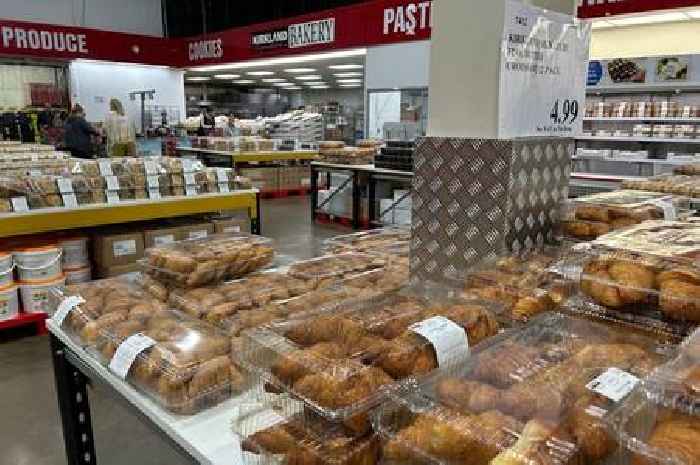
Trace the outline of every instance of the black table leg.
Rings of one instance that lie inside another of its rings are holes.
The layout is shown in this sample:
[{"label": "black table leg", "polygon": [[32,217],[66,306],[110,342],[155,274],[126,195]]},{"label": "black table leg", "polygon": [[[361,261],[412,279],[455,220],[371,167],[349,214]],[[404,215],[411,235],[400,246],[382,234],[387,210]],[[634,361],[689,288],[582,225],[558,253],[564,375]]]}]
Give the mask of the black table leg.
[{"label": "black table leg", "polygon": [[360,229],[360,216],[361,208],[360,210],[361,196],[360,187],[359,172],[355,170],[352,175],[352,227],[355,231]]},{"label": "black table leg", "polygon": [[87,388],[87,378],[67,360],[64,345],[55,336],[50,335],[51,348],[55,379],[56,389],[63,428],[64,439],[68,465],[85,465],[97,463],[95,450]]},{"label": "black table leg", "polygon": [[251,220],[251,233],[255,235],[262,235],[261,228],[261,199],[259,191],[256,195],[256,218]]},{"label": "black table leg", "polygon": [[370,174],[368,181],[368,215],[370,224],[370,228],[372,228],[375,221],[377,220],[376,215],[376,181],[375,177]]},{"label": "black table leg", "polygon": [[310,168],[310,175],[311,205],[311,219],[312,223],[316,221],[316,213],[318,202],[318,172],[312,165]]}]

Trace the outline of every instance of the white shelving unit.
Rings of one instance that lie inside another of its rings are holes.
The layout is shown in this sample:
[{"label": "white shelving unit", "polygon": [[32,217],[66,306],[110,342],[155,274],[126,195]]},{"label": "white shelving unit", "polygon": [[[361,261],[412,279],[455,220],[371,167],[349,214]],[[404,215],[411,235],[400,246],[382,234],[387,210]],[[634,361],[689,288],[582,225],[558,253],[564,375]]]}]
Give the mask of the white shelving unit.
[{"label": "white shelving unit", "polygon": [[663,138],[643,137],[631,137],[599,136],[580,136],[575,139],[582,141],[596,141],[619,142],[638,142],[664,144],[691,144],[695,145],[700,144],[700,139]]},{"label": "white shelving unit", "polygon": [[593,122],[626,123],[664,123],[687,124],[700,124],[700,118],[681,118],[643,117],[585,117],[583,122]]}]

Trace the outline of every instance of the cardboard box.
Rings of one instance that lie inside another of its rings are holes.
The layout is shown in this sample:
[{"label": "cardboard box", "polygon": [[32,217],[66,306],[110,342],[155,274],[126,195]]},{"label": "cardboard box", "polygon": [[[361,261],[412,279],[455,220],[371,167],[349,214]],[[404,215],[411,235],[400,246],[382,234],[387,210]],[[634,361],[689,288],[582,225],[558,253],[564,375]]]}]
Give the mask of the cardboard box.
[{"label": "cardboard box", "polygon": [[105,269],[117,266],[129,265],[144,257],[144,237],[142,232],[115,231],[113,232],[105,232],[96,234],[93,239],[93,255],[97,269]]},{"label": "cardboard box", "polygon": [[215,234],[228,234],[244,232],[245,233],[250,233],[251,225],[249,219],[235,218],[229,218],[225,219],[215,219],[211,221],[213,225]]},{"label": "cardboard box", "polygon": [[214,234],[214,225],[210,223],[197,223],[195,224],[184,225],[180,228],[182,240],[187,240],[202,239]]},{"label": "cardboard box", "polygon": [[97,269],[94,273],[96,278],[103,279],[110,278],[126,274],[140,271],[140,267],[138,263],[133,263],[126,265],[118,265],[109,267],[102,269]]},{"label": "cardboard box", "polygon": [[167,227],[163,228],[151,228],[144,230],[144,236],[145,248],[148,249],[154,247],[170,244],[179,241],[183,239],[182,231],[180,227]]}]

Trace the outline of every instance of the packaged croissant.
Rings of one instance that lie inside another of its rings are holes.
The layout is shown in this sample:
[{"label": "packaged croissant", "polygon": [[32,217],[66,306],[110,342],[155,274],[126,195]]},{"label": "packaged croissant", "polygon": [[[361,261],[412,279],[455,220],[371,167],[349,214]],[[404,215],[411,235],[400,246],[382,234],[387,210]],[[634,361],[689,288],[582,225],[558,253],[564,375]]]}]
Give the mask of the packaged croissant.
[{"label": "packaged croissant", "polygon": [[384,253],[387,247],[392,247],[410,243],[410,228],[394,227],[387,227],[353,234],[338,236],[328,239],[324,243],[324,251],[329,254],[349,252],[364,253]]},{"label": "packaged croissant", "polygon": [[242,333],[239,353],[243,363],[261,378],[255,394],[262,401],[275,394],[285,394],[271,402],[281,402],[280,410],[290,414],[302,407],[310,424],[317,417],[343,426],[350,435],[363,436],[371,431],[369,417],[372,409],[382,402],[387,392],[411,377],[421,378],[439,370],[446,370],[467,358],[470,349],[498,334],[500,327],[496,315],[502,309],[494,304],[475,300],[452,299],[440,290],[419,290],[412,288],[389,293],[349,299],[316,312],[275,322]]},{"label": "packaged croissant", "polygon": [[385,257],[372,254],[348,252],[332,255],[328,255],[294,263],[290,268],[288,272],[291,276],[304,280],[314,282],[316,287],[322,287],[324,282],[332,282],[341,280],[363,272],[384,267],[387,261]]},{"label": "packaged croissant", "polygon": [[493,342],[474,349],[466,362],[448,371],[442,371],[413,386],[391,392],[388,400],[381,405],[375,415],[376,431],[382,437],[384,461],[395,464],[413,464],[415,456],[433,464],[469,463],[475,465],[530,465],[618,463],[619,443],[607,420],[631,394],[640,381],[668,358],[668,353],[652,339],[595,323],[555,313],[538,316],[520,331],[508,332]]},{"label": "packaged croissant", "polygon": [[241,277],[261,269],[271,263],[274,255],[271,239],[241,233],[213,235],[206,238],[187,240],[146,250],[146,257],[141,263],[144,273],[167,286],[190,289]]}]

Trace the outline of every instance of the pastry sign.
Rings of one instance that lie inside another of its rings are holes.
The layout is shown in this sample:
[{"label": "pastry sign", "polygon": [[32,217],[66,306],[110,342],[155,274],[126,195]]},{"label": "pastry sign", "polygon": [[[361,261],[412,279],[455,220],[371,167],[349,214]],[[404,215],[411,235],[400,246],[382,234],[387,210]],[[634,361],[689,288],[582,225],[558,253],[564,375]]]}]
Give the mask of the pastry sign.
[{"label": "pastry sign", "polygon": [[0,33],[2,37],[2,47],[5,49],[14,49],[21,50],[25,49],[34,50],[40,50],[62,52],[66,51],[71,53],[88,54],[87,38],[85,34],[81,34],[58,31],[41,30],[21,27],[2,26]]},{"label": "pastry sign", "polygon": [[408,36],[414,36],[418,32],[432,27],[432,1],[421,1],[384,9],[383,18],[383,35],[402,33]]}]

